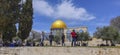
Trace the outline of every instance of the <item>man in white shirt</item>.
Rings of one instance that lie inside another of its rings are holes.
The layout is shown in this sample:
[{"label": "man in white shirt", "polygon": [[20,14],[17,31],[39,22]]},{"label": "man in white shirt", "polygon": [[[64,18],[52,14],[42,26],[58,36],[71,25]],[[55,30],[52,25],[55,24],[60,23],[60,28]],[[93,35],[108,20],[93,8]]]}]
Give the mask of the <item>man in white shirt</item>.
[{"label": "man in white shirt", "polygon": [[40,38],[41,36],[40,45],[40,46],[44,46],[44,39],[45,35],[43,31],[42,32]]}]

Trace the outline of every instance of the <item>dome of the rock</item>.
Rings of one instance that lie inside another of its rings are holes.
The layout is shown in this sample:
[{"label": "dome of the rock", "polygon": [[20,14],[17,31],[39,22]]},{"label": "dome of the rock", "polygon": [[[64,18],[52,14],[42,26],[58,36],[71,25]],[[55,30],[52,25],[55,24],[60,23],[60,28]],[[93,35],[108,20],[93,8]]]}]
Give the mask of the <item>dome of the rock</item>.
[{"label": "dome of the rock", "polygon": [[57,20],[54,22],[53,23],[51,27],[51,29],[63,29],[67,28],[66,24],[61,20]]}]

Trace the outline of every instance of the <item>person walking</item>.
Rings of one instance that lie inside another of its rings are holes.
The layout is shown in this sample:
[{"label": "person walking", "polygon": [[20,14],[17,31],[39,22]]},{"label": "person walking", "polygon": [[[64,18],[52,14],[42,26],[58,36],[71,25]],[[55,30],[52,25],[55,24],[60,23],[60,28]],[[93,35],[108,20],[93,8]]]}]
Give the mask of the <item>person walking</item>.
[{"label": "person walking", "polygon": [[64,44],[65,40],[65,36],[63,32],[62,34],[62,38],[61,36],[62,42],[62,46],[65,46],[65,42]]},{"label": "person walking", "polygon": [[52,46],[53,37],[55,37],[51,34],[53,33],[51,31],[49,37],[50,46]]},{"label": "person walking", "polygon": [[44,39],[45,35],[43,31],[42,30],[41,37],[40,46],[44,46]]},{"label": "person walking", "polygon": [[76,46],[76,35],[77,35],[74,29],[71,33],[72,39],[71,47],[72,46]]}]

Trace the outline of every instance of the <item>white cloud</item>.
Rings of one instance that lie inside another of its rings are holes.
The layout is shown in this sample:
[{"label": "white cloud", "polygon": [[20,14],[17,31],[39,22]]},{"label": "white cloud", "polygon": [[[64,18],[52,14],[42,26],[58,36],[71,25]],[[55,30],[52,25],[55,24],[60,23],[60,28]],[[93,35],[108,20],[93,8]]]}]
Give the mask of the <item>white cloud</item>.
[{"label": "white cloud", "polygon": [[43,14],[48,16],[52,16],[50,15],[54,12],[52,7],[46,2],[42,0],[33,0],[33,5],[34,11],[40,13],[38,14]]},{"label": "white cloud", "polygon": [[36,12],[43,15],[49,16],[55,18],[63,18],[70,19],[83,20],[90,20],[95,18],[95,17],[87,12],[85,8],[81,8],[81,7],[78,8],[72,5],[74,4],[70,1],[64,1],[60,4],[58,4],[55,6],[54,7],[48,4],[49,3],[44,0],[33,0],[33,5],[34,10],[35,14]]}]

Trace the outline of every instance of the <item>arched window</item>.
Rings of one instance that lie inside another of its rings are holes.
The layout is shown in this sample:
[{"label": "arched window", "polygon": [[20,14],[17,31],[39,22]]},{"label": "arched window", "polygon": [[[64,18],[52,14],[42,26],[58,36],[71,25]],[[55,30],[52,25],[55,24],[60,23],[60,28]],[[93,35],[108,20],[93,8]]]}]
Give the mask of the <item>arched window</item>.
[{"label": "arched window", "polygon": [[82,30],[79,31],[80,33],[84,31]]}]

